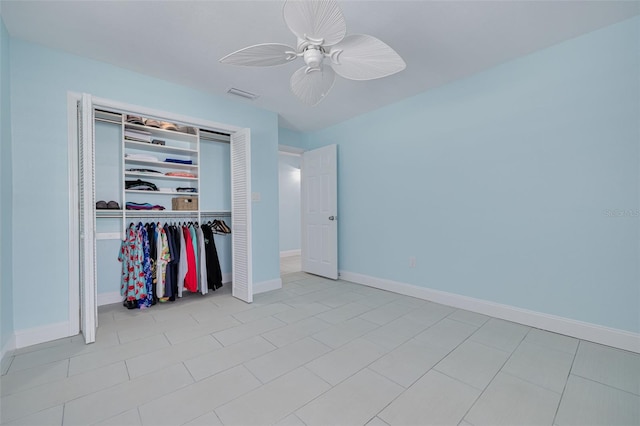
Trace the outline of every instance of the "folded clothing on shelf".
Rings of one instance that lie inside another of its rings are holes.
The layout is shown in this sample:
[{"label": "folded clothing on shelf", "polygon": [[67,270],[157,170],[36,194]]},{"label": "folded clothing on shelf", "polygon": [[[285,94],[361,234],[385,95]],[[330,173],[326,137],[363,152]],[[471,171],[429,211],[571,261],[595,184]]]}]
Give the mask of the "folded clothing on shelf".
[{"label": "folded clothing on shelf", "polygon": [[165,210],[165,207],[160,205],[153,205],[149,203],[141,203],[127,202],[126,205],[126,209],[129,210]]},{"label": "folded clothing on shelf", "polygon": [[125,181],[125,189],[130,190],[137,190],[154,191],[158,191],[157,186],[153,183],[138,179],[136,180],[129,180]]},{"label": "folded clothing on shelf", "polygon": [[146,154],[131,154],[127,153],[126,155],[125,153],[125,158],[131,160],[147,161],[154,162],[159,162],[159,161],[158,157]]},{"label": "folded clothing on shelf", "polygon": [[127,172],[150,173],[157,174],[162,174],[162,172],[155,170],[151,169],[137,168],[132,168],[130,169],[126,169]]},{"label": "folded clothing on shelf", "polygon": [[169,158],[166,158],[165,161],[166,162],[181,164],[186,164],[190,165],[194,163],[193,162],[192,160],[185,160]]},{"label": "folded clothing on shelf", "polygon": [[197,189],[196,188],[184,187],[179,187],[175,189],[178,192],[193,193],[197,193]]},{"label": "folded clothing on shelf", "polygon": [[143,142],[151,142],[151,133],[144,131],[128,129],[125,129],[124,133],[125,139],[134,141]]},{"label": "folded clothing on shelf", "polygon": [[196,175],[192,173],[186,172],[169,172],[165,173],[166,176],[181,177],[196,178]]}]

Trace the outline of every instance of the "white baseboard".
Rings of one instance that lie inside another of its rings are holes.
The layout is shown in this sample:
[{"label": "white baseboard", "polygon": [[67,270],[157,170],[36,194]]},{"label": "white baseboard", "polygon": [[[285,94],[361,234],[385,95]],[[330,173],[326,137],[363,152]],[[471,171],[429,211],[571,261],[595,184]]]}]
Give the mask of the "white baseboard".
[{"label": "white baseboard", "polygon": [[111,292],[107,293],[101,293],[97,294],[97,306],[101,306],[109,304],[121,303],[124,299],[120,294],[120,292]]},{"label": "white baseboard", "polygon": [[256,283],[253,284],[253,295],[258,294],[274,290],[281,289],[282,287],[282,281],[279,277],[278,279],[269,280]]},{"label": "white baseboard", "polygon": [[340,271],[340,276],[343,280],[422,299],[454,307],[471,311],[557,333],[634,352],[640,353],[640,334],[544,313],[529,310],[484,300],[394,281],[346,271]]},{"label": "white baseboard", "polygon": [[232,273],[222,273],[222,282],[223,284],[227,284],[231,283],[232,279]]},{"label": "white baseboard", "polygon": [[288,257],[297,256],[301,255],[301,249],[298,249],[294,250],[280,251],[280,256],[281,258]]},{"label": "white baseboard", "polygon": [[15,346],[17,349],[62,338],[70,336],[69,331],[70,329],[68,320],[63,322],[57,323],[40,327],[36,327],[29,329],[15,331]]}]

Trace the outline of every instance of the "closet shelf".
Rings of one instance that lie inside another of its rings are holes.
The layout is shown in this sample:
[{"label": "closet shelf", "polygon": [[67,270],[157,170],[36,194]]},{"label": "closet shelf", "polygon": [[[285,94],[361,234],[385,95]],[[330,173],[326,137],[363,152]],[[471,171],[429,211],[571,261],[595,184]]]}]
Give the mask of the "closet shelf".
[{"label": "closet shelf", "polygon": [[152,166],[158,168],[165,168],[177,170],[197,170],[199,165],[195,164],[187,164],[173,163],[161,161],[156,161],[136,160],[125,157],[125,164],[130,165],[135,165]]},{"label": "closet shelf", "polygon": [[125,172],[125,176],[142,177],[156,179],[176,180],[191,181],[198,181],[197,177],[192,178],[190,177],[171,176],[167,176],[163,174],[150,173],[140,172]]},{"label": "closet shelf", "polygon": [[145,194],[150,195],[171,195],[176,196],[174,195],[187,196],[197,196],[200,194],[196,193],[189,192],[169,191],[158,191],[138,190],[129,189],[124,191],[127,193]]},{"label": "closet shelf", "polygon": [[[185,211],[163,210],[126,210],[126,217],[136,218],[155,217],[193,217],[198,215],[198,211]],[[96,218],[119,218],[123,217],[123,210],[110,210],[103,209],[99,210],[96,210]],[[205,210],[200,212],[201,216],[206,217],[212,216],[223,217],[231,217],[231,211],[227,210]]]},{"label": "closet shelf", "polygon": [[156,152],[172,154],[179,154],[193,156],[197,155],[197,150],[193,149],[175,147],[171,146],[154,144],[146,142],[142,142],[127,140],[125,138],[125,148],[135,149],[153,152]]},{"label": "closet shelf", "polygon": [[175,140],[189,142],[197,142],[198,136],[194,134],[183,133],[171,130],[167,130],[143,125],[128,123],[124,122],[125,129],[138,130],[148,132],[155,136],[163,137],[168,138]]}]

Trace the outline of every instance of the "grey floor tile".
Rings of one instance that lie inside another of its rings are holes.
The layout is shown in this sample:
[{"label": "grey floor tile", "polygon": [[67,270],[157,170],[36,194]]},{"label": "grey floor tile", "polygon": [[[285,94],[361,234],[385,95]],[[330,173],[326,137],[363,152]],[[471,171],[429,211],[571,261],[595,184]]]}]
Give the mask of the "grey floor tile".
[{"label": "grey floor tile", "polygon": [[376,329],[379,326],[359,318],[353,318],[344,322],[328,327],[323,330],[313,334],[313,338],[333,348],[337,348],[344,345],[365,334],[372,330]]},{"label": "grey floor tile", "polygon": [[551,425],[559,403],[561,395],[540,387],[513,376],[500,372],[467,414],[464,419],[475,426],[488,425],[512,425],[516,424],[539,425]]},{"label": "grey floor tile", "polygon": [[256,425],[273,424],[280,420],[329,389],[330,386],[305,368],[299,368],[231,402],[216,409],[218,415],[224,425]]},{"label": "grey floor tile", "polygon": [[423,324],[405,319],[406,318],[399,318],[381,327],[375,329],[364,335],[363,337],[372,342],[388,350],[392,350],[416,336],[426,328]]},{"label": "grey floor tile", "polygon": [[23,370],[19,370],[11,374],[7,374],[0,379],[1,384],[0,389],[1,396],[3,396],[23,391],[31,388],[67,377],[69,359],[55,362]]},{"label": "grey floor tile", "polygon": [[220,349],[214,352],[204,354],[195,358],[185,361],[184,363],[195,380],[200,380],[260,356],[277,348],[261,337],[253,337],[237,344]]},{"label": "grey floor tile", "polygon": [[18,419],[8,423],[2,423],[3,425],[20,426],[62,426],[64,405],[58,405],[38,412],[34,414]]},{"label": "grey floor tile", "polygon": [[457,425],[481,392],[472,387],[432,370],[427,373],[382,411],[377,416],[390,425]]},{"label": "grey floor tile", "polygon": [[455,309],[450,307],[430,302],[427,302],[425,305],[413,310],[404,316],[404,318],[422,324],[426,327],[433,325],[452,313]]},{"label": "grey floor tile", "polygon": [[222,424],[214,410],[207,413],[185,424],[184,426],[221,426]]},{"label": "grey floor tile", "polygon": [[640,395],[640,354],[637,354],[589,342],[581,341],[576,355],[572,370],[573,374],[599,382],[613,387]]},{"label": "grey floor tile", "polygon": [[364,369],[325,393],[296,412],[297,416],[307,425],[327,425],[331,424],[360,425],[367,423],[374,416],[402,392],[403,388],[374,372],[368,369]]},{"label": "grey floor tile", "polygon": [[139,413],[137,408],[134,408],[109,418],[96,424],[100,426],[141,426],[142,424]]},{"label": "grey floor tile", "polygon": [[166,331],[174,331],[187,330],[198,325],[197,321],[187,314],[182,314],[177,316],[174,321],[156,322],[151,324],[133,325],[133,324],[126,328],[117,331],[119,339],[121,344],[131,342],[155,335],[164,333]]},{"label": "grey floor tile", "polygon": [[294,414],[293,414],[288,415],[288,416],[276,423],[276,426],[306,426],[304,422],[298,417]]},{"label": "grey floor tile", "polygon": [[366,296],[363,298],[358,300],[358,303],[370,307],[371,309],[379,307],[392,302],[397,299],[397,295],[392,293],[374,289],[362,286],[364,290],[353,289],[354,292],[359,292]]},{"label": "grey floor tile", "polygon": [[337,324],[358,316],[372,309],[371,307],[361,304],[357,302],[353,302],[320,314],[316,317],[333,324]]},{"label": "grey floor tile", "polygon": [[330,308],[336,308],[347,304],[352,302],[356,302],[365,298],[366,296],[360,293],[349,291],[343,291],[337,294],[333,294],[326,298],[322,299],[318,302]]},{"label": "grey floor tile", "polygon": [[311,338],[305,338],[261,356],[245,363],[245,367],[249,369],[261,382],[266,383],[315,359],[332,350],[331,348]]},{"label": "grey floor tile", "polygon": [[41,385],[30,389],[3,397],[0,401],[2,409],[0,421],[6,422],[33,414],[45,409],[53,407],[83,396],[129,380],[124,361],[108,366],[92,370],[88,372]]},{"label": "grey floor tile", "polygon": [[248,323],[283,312],[293,309],[292,307],[283,303],[271,303],[264,306],[240,312],[233,314],[234,318],[244,323]]},{"label": "grey floor tile", "polygon": [[250,338],[284,326],[287,324],[272,317],[267,317],[253,322],[247,323],[221,331],[214,333],[213,336],[221,343],[225,346],[228,346]]},{"label": "grey floor tile", "polygon": [[206,321],[199,322],[197,326],[193,326],[186,329],[179,329],[166,331],[164,334],[171,344],[175,344],[211,334],[234,327],[241,325],[242,323],[229,315],[221,315],[223,316],[211,317],[207,317]]},{"label": "grey floor tile", "polygon": [[470,339],[507,352],[512,352],[520,343],[528,332],[530,328],[522,325],[494,318],[492,318],[473,334]]},{"label": "grey floor tile", "polygon": [[194,383],[175,392],[153,400],[139,407],[139,409],[143,424],[154,425],[178,425],[195,420],[215,408],[235,399],[260,386],[260,382],[244,367],[238,366],[201,381]]},{"label": "grey floor tile", "polygon": [[9,369],[9,373],[62,360],[83,354],[102,351],[103,349],[119,345],[117,334],[113,332],[101,333],[98,340],[94,343],[90,345],[85,345],[81,339],[74,341],[70,341],[59,345],[17,355],[14,358]]},{"label": "grey floor tile", "polygon": [[283,312],[272,315],[276,318],[280,320],[289,324],[293,324],[297,322],[310,317],[326,311],[330,309],[329,307],[323,304],[317,303],[311,303],[306,305],[300,305],[294,309],[287,310]]},{"label": "grey floor tile", "polygon": [[574,355],[577,349],[579,340],[578,339],[551,332],[533,328],[528,333],[524,340],[525,342],[535,344],[552,349],[565,352]]},{"label": "grey floor tile", "polygon": [[141,355],[126,360],[128,371],[131,379],[133,379],[152,372],[159,371],[174,364],[191,359],[204,354],[210,353],[223,347],[211,336],[208,335],[157,350],[152,355],[146,354]]},{"label": "grey floor tile", "polygon": [[360,316],[360,318],[379,325],[384,325],[406,314],[417,308],[411,308],[404,304],[399,304],[395,302],[391,302],[366,312]]},{"label": "grey floor tile", "polygon": [[58,339],[29,346],[21,348],[15,349],[13,351],[13,355],[19,355],[44,349],[51,348],[71,343],[73,337],[67,337]]},{"label": "grey floor tile", "polygon": [[558,426],[574,425],[578,426],[589,425],[640,425],[640,397],[624,391],[576,376],[571,375],[566,386],[555,421]]},{"label": "grey floor tile", "polygon": [[566,383],[573,360],[574,356],[570,353],[558,351],[550,348],[529,343],[525,340],[521,344],[514,352],[503,368],[502,371],[518,377],[555,392],[562,393]]},{"label": "grey floor tile", "polygon": [[474,326],[479,327],[488,321],[491,317],[477,313],[461,309],[458,309],[448,316],[449,319],[451,319],[467,323]]},{"label": "grey floor tile", "polygon": [[474,333],[477,329],[476,327],[468,324],[445,318],[414,337],[418,340],[434,344],[450,350],[452,350]]},{"label": "grey floor tile", "polygon": [[474,387],[480,390],[484,389],[502,367],[509,357],[509,353],[468,340],[461,344],[441,361],[434,368],[442,373]]},{"label": "grey floor tile", "polygon": [[366,422],[366,426],[389,426],[388,423],[387,423],[378,417],[376,416],[367,423]]},{"label": "grey floor tile", "polygon": [[358,339],[322,356],[307,364],[306,367],[334,386],[345,379],[362,369],[386,353],[384,349],[365,339]]},{"label": "grey floor tile", "polygon": [[433,344],[412,339],[382,357],[368,367],[393,381],[405,387],[408,387],[421,377],[430,369],[447,355],[448,350],[439,346]]},{"label": "grey floor tile", "polygon": [[149,337],[124,344],[107,348],[100,351],[95,351],[70,358],[69,377],[78,374],[103,366],[138,356],[144,354],[148,354],[157,350],[170,346],[165,336],[160,334]]},{"label": "grey floor tile", "polygon": [[273,344],[279,347],[284,346],[311,335],[331,327],[331,324],[317,318],[311,317],[302,320],[296,323],[290,324],[262,334],[263,337]]},{"label": "grey floor tile", "polygon": [[104,420],[148,402],[175,391],[192,383],[193,379],[183,364],[177,364],[163,370],[162,374],[150,374],[79,398],[66,403],[64,417],[65,425],[85,425]]}]

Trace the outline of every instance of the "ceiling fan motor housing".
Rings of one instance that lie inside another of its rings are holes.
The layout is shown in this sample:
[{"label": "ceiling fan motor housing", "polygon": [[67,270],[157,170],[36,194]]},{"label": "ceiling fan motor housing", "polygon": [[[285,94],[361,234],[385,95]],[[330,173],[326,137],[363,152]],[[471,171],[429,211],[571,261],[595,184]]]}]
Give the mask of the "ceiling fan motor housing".
[{"label": "ceiling fan motor housing", "polygon": [[304,52],[303,56],[304,60],[308,67],[313,68],[319,68],[322,63],[324,56],[324,54],[319,47],[309,46]]}]

